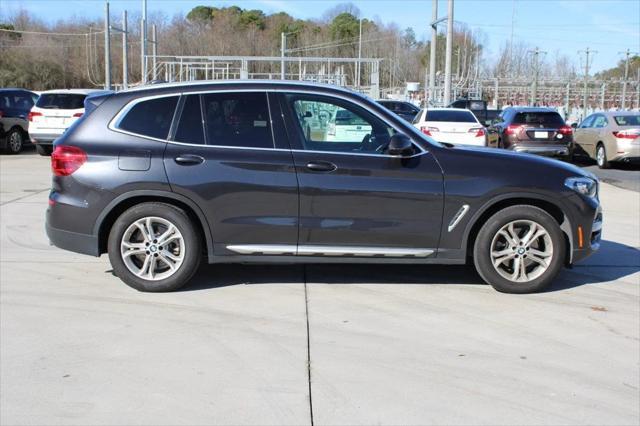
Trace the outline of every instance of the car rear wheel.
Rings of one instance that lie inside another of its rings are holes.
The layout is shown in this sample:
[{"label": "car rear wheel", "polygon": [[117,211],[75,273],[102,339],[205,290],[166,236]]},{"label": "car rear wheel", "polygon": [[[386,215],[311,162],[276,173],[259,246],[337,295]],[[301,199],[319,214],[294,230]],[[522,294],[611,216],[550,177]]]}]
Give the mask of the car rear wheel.
[{"label": "car rear wheel", "polygon": [[596,149],[596,161],[599,168],[603,169],[607,169],[610,167],[610,163],[608,160],[606,150],[603,144],[599,143]]},{"label": "car rear wheel", "polygon": [[38,154],[42,156],[50,156],[52,153],[52,147],[48,146],[36,145],[36,149]]},{"label": "car rear wheel", "polygon": [[499,291],[509,293],[529,293],[539,291],[547,287],[557,275],[564,264],[565,252],[565,240],[557,221],[543,210],[534,206],[518,205],[501,210],[489,219],[480,230],[474,245],[474,263],[479,274],[485,281]]},{"label": "car rear wheel", "polygon": [[127,210],[116,220],[109,235],[108,248],[109,258],[115,273],[126,284],[140,291],[153,292],[173,291],[185,285],[197,270],[201,259],[201,242],[190,219],[183,210],[168,204],[154,202],[140,204]]},{"label": "car rear wheel", "polygon": [[21,129],[17,128],[12,128],[6,136],[6,145],[5,149],[6,153],[11,154],[17,154],[21,152],[23,148],[24,140],[24,135]]}]

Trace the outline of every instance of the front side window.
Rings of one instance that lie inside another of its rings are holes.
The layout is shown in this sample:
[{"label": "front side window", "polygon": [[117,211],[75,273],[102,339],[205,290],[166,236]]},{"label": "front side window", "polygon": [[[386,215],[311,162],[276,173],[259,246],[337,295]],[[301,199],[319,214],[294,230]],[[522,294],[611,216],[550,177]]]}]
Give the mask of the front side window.
[{"label": "front side window", "polygon": [[167,139],[178,100],[179,96],[170,96],[166,97],[144,100],[133,105],[116,126],[120,129],[140,135],[160,139]]},{"label": "front side window", "polygon": [[325,98],[303,97],[288,96],[289,104],[295,116],[295,123],[299,128],[305,150],[349,152],[380,153],[388,143],[395,130],[383,121],[360,108],[347,102]]},{"label": "front side window", "polygon": [[202,96],[204,109],[206,131],[208,144],[219,146],[261,148],[274,148],[268,102],[265,92],[242,92],[240,93],[210,93]]},{"label": "front side window", "polygon": [[595,116],[591,115],[593,116],[589,116],[581,122],[579,127],[582,128],[590,128],[592,125]]}]

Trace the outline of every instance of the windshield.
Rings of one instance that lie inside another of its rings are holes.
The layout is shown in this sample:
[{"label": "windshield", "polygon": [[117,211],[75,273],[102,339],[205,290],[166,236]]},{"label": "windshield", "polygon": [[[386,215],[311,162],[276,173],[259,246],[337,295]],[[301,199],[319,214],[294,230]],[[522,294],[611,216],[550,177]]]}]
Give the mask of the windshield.
[{"label": "windshield", "polygon": [[562,118],[558,113],[554,112],[528,112],[524,113],[517,113],[513,120],[513,124],[524,125],[541,125],[545,127],[552,128],[557,128],[561,127],[565,124]]},{"label": "windshield", "polygon": [[638,115],[627,115],[615,116],[614,119],[616,122],[618,126],[640,126],[640,114]]},{"label": "windshield", "polygon": [[83,94],[63,93],[52,93],[48,94],[42,94],[39,98],[36,104],[37,107],[45,109],[79,109],[84,108],[84,101],[87,96]]},{"label": "windshield", "polygon": [[463,110],[458,111],[450,110],[428,110],[426,114],[425,120],[429,122],[459,122],[476,123],[477,121],[475,117],[471,112]]}]

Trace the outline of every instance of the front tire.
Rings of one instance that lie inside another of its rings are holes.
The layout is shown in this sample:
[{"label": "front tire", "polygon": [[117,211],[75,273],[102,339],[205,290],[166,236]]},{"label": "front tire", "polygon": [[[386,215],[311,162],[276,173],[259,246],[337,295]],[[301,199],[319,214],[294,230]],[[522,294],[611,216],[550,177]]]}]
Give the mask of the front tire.
[{"label": "front tire", "polygon": [[610,168],[610,163],[607,156],[606,150],[603,144],[599,143],[596,149],[596,160],[597,164],[600,169],[606,169]]},{"label": "front tire", "polygon": [[127,210],[116,220],[109,235],[108,248],[109,258],[115,274],[126,284],[140,291],[149,292],[165,292],[175,290],[185,285],[195,273],[201,261],[201,241],[190,218],[183,210],[168,204],[156,202],[150,202],[137,205]]},{"label": "front tire", "polygon": [[555,219],[542,209],[526,205],[518,205],[503,209],[488,219],[479,232],[474,245],[474,262],[476,269],[485,282],[491,285],[498,291],[508,293],[528,293],[540,291],[550,285],[564,264],[565,256],[565,240],[561,230]]}]

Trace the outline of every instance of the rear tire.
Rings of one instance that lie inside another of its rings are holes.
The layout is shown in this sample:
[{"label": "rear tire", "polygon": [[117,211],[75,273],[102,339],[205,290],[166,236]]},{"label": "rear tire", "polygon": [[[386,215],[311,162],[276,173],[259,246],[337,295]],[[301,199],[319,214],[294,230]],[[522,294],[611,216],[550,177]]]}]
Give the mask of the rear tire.
[{"label": "rear tire", "polygon": [[488,219],[481,229],[475,241],[473,254],[475,267],[482,279],[500,292],[521,294],[540,291],[550,285],[564,264],[565,256],[565,240],[561,230],[555,219],[542,209],[527,205],[518,205],[503,209]]},{"label": "rear tire", "polygon": [[48,146],[36,145],[36,150],[39,155],[44,156],[51,156],[53,150],[51,146]]},{"label": "rear tire", "polygon": [[200,239],[191,220],[183,210],[168,204],[156,202],[138,204],[125,211],[115,222],[110,232],[108,243],[109,258],[115,274],[126,284],[140,291],[149,292],[168,292],[182,287],[189,281],[197,270],[202,256]]},{"label": "rear tire", "polygon": [[596,160],[597,164],[600,169],[606,169],[610,168],[610,163],[607,156],[606,150],[603,144],[599,143],[596,148]]},{"label": "rear tire", "polygon": [[21,152],[23,148],[25,136],[20,128],[13,128],[8,132],[6,136],[5,149],[4,149],[7,154],[17,154]]}]

